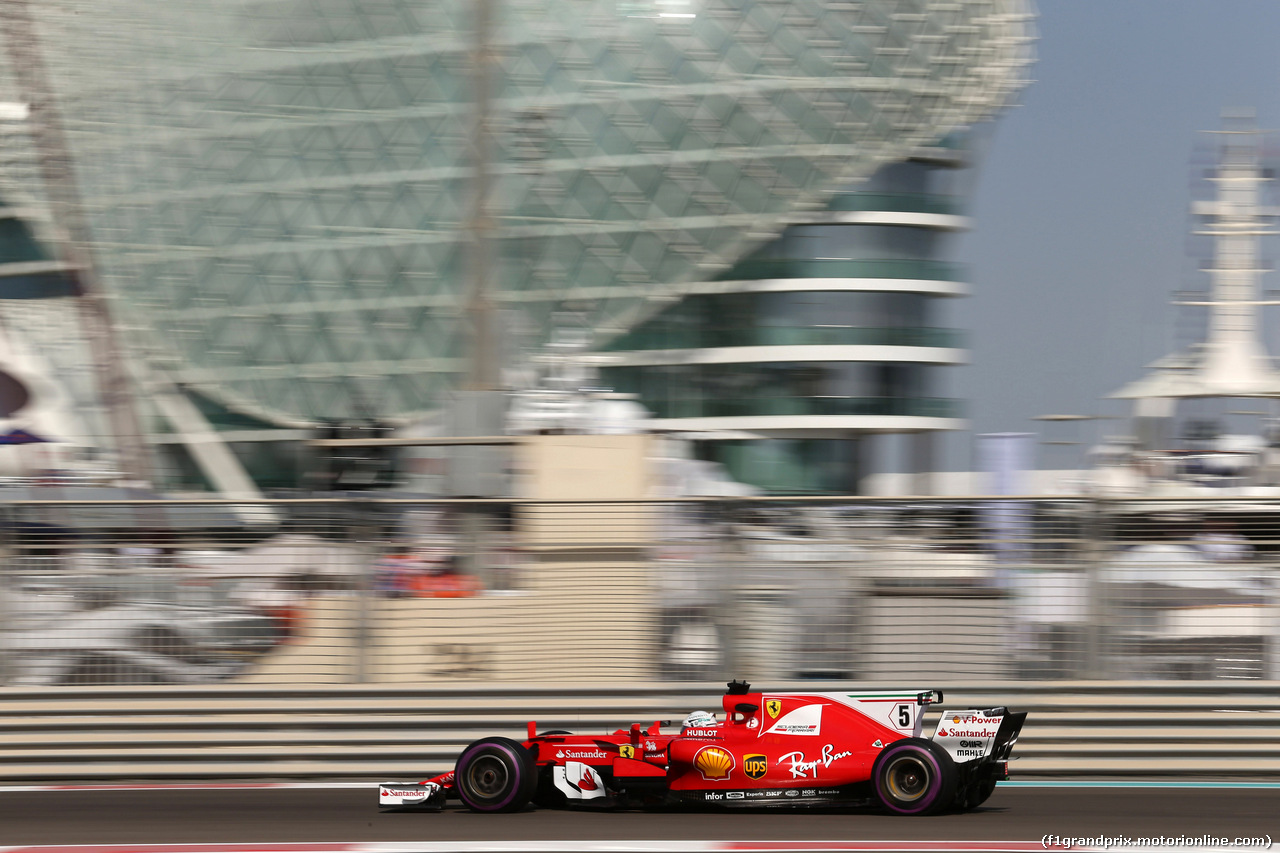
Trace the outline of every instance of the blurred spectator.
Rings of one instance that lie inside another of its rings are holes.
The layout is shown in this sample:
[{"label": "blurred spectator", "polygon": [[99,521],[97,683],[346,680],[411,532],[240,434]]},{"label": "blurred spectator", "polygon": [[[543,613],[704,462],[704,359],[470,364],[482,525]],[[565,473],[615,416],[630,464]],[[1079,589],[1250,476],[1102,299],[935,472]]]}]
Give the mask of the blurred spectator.
[{"label": "blurred spectator", "polygon": [[477,577],[459,572],[459,558],[455,555],[451,555],[446,560],[427,565],[426,569],[411,577],[410,594],[422,597],[464,597],[473,596],[482,591],[483,586]]},{"label": "blurred spectator", "polygon": [[476,595],[484,589],[483,585],[477,577],[460,572],[460,561],[456,555],[408,553],[385,555],[374,566],[374,589],[378,594],[388,597],[463,597]]},{"label": "blurred spectator", "polygon": [[376,593],[388,597],[404,597],[410,587],[410,576],[418,571],[420,561],[411,554],[388,554],[380,558],[374,565],[373,588]]}]

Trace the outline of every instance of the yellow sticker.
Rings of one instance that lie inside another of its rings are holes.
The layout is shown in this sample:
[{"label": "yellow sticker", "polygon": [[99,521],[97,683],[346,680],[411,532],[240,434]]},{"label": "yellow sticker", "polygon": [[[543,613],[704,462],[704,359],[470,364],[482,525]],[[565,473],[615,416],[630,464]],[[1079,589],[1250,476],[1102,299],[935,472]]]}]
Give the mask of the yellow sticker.
[{"label": "yellow sticker", "polygon": [[620,755],[625,758],[633,759],[635,756],[635,747],[632,745],[627,744],[619,746]]},{"label": "yellow sticker", "polygon": [[777,699],[768,699],[765,703],[766,710],[770,718],[777,718],[781,709],[781,701]]}]

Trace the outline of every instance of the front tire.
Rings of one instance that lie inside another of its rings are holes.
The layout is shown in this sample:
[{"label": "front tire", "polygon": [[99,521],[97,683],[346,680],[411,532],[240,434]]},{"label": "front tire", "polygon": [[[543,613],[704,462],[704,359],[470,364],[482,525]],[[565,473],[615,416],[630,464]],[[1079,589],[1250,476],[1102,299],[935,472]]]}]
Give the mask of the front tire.
[{"label": "front tire", "polygon": [[877,797],[887,811],[901,815],[932,815],[944,810],[952,805],[955,797],[958,773],[953,760],[944,749],[930,741],[918,738],[907,738],[892,743],[881,752],[873,765],[872,777]]},{"label": "front tire", "polygon": [[461,754],[455,766],[455,788],[462,802],[473,811],[485,813],[512,812],[523,808],[537,792],[536,766],[532,757],[522,744],[508,738],[487,738],[472,743]]}]

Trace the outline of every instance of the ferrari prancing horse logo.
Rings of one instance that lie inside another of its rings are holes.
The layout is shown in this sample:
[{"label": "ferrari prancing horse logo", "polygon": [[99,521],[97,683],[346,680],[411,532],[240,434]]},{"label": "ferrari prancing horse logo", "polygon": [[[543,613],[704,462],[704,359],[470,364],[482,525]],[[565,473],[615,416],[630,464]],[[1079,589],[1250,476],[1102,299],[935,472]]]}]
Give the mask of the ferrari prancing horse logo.
[{"label": "ferrari prancing horse logo", "polygon": [[781,701],[777,699],[770,699],[765,702],[766,711],[771,719],[778,717],[781,709]]},{"label": "ferrari prancing horse logo", "polygon": [[634,759],[635,755],[635,747],[629,744],[619,745],[619,752],[622,758]]}]

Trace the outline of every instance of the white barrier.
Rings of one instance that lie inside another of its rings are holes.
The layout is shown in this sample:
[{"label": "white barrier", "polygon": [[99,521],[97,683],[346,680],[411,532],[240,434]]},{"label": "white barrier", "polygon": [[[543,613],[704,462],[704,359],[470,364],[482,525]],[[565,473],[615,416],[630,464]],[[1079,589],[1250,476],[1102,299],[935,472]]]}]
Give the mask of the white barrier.
[{"label": "white barrier", "polygon": [[[527,720],[537,720],[540,730],[609,731],[635,721],[678,720],[694,708],[717,709],[723,684],[626,684],[608,692],[595,687],[509,685],[494,687],[457,682],[420,687],[300,686],[291,688],[238,686],[61,688],[54,690],[0,689],[0,779],[9,782],[218,779],[353,779],[410,778],[448,769],[465,743],[490,734],[523,737]],[[1145,682],[1058,682],[920,684],[943,689],[951,701],[977,707],[1005,706],[1031,712],[1010,768],[1014,778],[1065,776],[1151,776],[1280,777],[1280,682]],[[837,690],[854,684],[795,683],[757,685],[766,689]],[[857,682],[857,688],[903,686]]]}]

